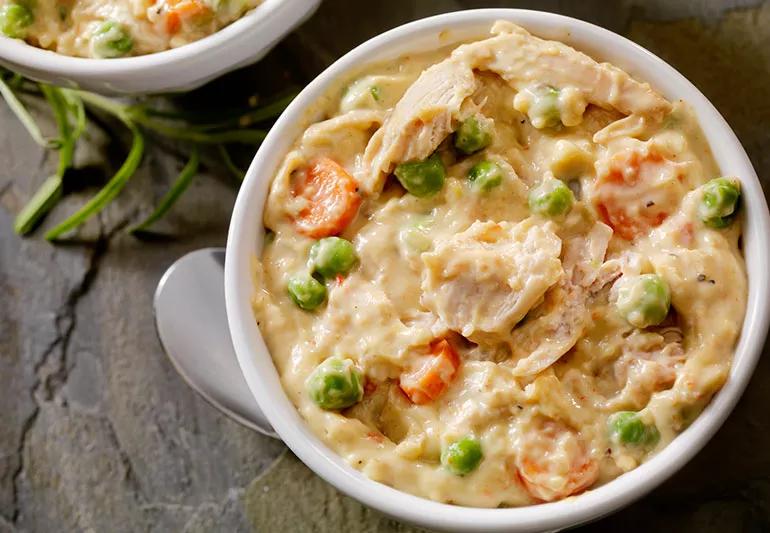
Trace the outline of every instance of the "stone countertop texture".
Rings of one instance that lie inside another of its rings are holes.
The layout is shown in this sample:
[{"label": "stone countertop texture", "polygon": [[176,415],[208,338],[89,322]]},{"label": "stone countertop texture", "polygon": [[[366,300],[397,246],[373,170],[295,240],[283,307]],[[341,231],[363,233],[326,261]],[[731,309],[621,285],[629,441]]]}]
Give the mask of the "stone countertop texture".
[{"label": "stone countertop texture", "polygon": [[[222,172],[203,173],[163,223],[174,239],[161,242],[140,242],[125,234],[125,225],[151,209],[183,162],[158,146],[147,153],[140,171],[115,203],[84,229],[80,242],[55,247],[42,240],[42,230],[24,240],[12,233],[12,219],[34,188],[55,167],[55,157],[45,158],[4,104],[0,104],[0,401],[0,533],[19,531],[168,532],[252,531],[267,532],[415,532],[343,496],[315,476],[279,444],[229,421],[203,401],[177,376],[156,339],[151,308],[152,291],[165,268],[179,256],[199,247],[223,245],[236,190]],[[259,64],[189,98],[212,98],[234,85],[302,84],[355,45],[384,30],[422,16],[464,8],[493,6],[526,7],[557,12],[588,20],[625,35],[664,58],[696,84],[724,115],[743,143],[762,180],[770,174],[770,3],[748,0],[617,0],[485,2],[447,0],[372,2],[327,0],[313,17]],[[738,407],[717,435],[694,460],[646,498],[606,519],[582,528],[587,531],[770,532],[770,358],[766,353]],[[126,145],[96,129],[78,155],[79,166],[106,166],[100,154],[110,154],[107,171],[119,162]],[[94,192],[94,182],[68,196],[45,222],[48,228]]]}]

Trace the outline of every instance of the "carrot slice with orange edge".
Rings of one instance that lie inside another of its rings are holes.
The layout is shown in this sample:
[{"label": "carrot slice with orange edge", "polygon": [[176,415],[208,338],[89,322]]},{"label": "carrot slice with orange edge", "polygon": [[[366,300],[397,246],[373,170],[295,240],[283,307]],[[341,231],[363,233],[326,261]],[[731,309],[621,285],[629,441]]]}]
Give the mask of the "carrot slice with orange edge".
[{"label": "carrot slice with orange edge", "polygon": [[166,32],[171,35],[176,34],[180,30],[181,26],[181,19],[178,12],[171,11],[167,13],[165,22]]},{"label": "carrot slice with orange edge", "polygon": [[564,498],[582,492],[591,486],[598,479],[598,464],[589,454],[585,444],[580,435],[560,423],[547,419],[529,428],[516,460],[517,475],[525,488],[537,501],[551,501]]},{"label": "carrot slice with orange edge", "polygon": [[431,355],[424,360],[420,366],[411,372],[402,375],[400,381],[400,388],[414,404],[426,404],[438,398],[455,378],[461,362],[459,356],[446,339],[439,339],[430,344]]},{"label": "carrot slice with orange edge", "polygon": [[183,21],[204,16],[212,12],[209,7],[199,0],[169,0],[169,10],[166,16],[166,31],[170,34],[175,34],[181,29],[181,25]]},{"label": "carrot slice with orange edge", "polygon": [[669,214],[672,198],[668,198],[677,187],[661,187],[660,177],[671,176],[673,182],[681,181],[682,177],[675,165],[653,149],[645,152],[634,151],[615,154],[609,161],[605,172],[598,175],[594,188],[595,194],[594,199],[596,207],[603,221],[613,228],[616,234],[629,241],[648,232],[665,221]]},{"label": "carrot slice with orange edge", "polygon": [[306,205],[294,219],[295,228],[301,233],[313,238],[320,238],[340,234],[356,216],[361,200],[356,180],[338,163],[327,157],[320,157],[301,173],[294,185],[294,196],[306,199]]}]

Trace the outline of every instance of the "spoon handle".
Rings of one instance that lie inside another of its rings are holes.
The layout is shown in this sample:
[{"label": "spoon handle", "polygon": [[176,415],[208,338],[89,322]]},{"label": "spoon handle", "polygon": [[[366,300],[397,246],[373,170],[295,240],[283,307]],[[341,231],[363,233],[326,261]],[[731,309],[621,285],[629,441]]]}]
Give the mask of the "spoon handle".
[{"label": "spoon handle", "polygon": [[179,259],[168,268],[159,282],[154,296],[154,308],[156,327],[161,344],[176,370],[188,384],[212,405],[234,420],[267,436],[279,438],[258,406],[245,381],[233,348],[227,321],[224,292],[224,248],[207,248],[191,252]]}]

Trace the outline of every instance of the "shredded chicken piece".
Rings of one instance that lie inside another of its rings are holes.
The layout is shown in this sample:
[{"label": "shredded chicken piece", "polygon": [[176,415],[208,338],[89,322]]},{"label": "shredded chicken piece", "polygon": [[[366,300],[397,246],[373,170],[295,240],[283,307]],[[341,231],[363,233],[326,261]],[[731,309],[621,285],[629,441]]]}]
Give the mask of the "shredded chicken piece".
[{"label": "shredded chicken piece", "polygon": [[596,222],[584,238],[564,245],[564,270],[572,273],[571,282],[576,285],[583,287],[589,287],[597,280],[609,242],[613,234],[613,229],[601,222]]},{"label": "shredded chicken piece", "polygon": [[455,129],[463,103],[478,87],[472,70],[458,65],[449,60],[437,64],[425,70],[403,95],[381,128],[376,132],[367,146],[363,158],[364,169],[358,176],[364,191],[375,195],[382,189],[385,177],[401,162],[424,159],[431,155],[442,141]]},{"label": "shredded chicken piece", "polygon": [[565,243],[564,259],[563,266],[567,275],[560,283],[546,293],[543,303],[533,310],[523,325],[513,330],[509,343],[515,364],[513,372],[518,375],[533,375],[542,371],[557,361],[574,346],[583,333],[590,320],[590,314],[585,303],[590,294],[589,289],[596,281],[613,231],[603,223],[597,222],[584,238],[576,238]]},{"label": "shredded chicken piece", "polygon": [[422,304],[436,314],[448,328],[459,332],[467,338],[487,341],[507,338],[511,329],[535,305],[540,301],[547,290],[562,277],[563,273],[558,257],[561,250],[561,243],[551,223],[542,225],[531,218],[514,225],[507,222],[476,222],[468,229],[439,244],[433,252],[421,255],[425,266],[422,282]]},{"label": "shredded chicken piece", "polygon": [[364,130],[372,126],[378,126],[384,121],[384,112],[379,110],[363,109],[357,109],[312,125],[303,134],[301,143],[304,149],[311,146],[328,145],[336,142],[340,137],[349,136],[354,133]]},{"label": "shredded chicken piece", "polygon": [[571,87],[579,90],[588,102],[600,107],[615,109],[626,115],[647,115],[659,120],[671,110],[671,104],[651,88],[649,84],[638,82],[625,72],[608,63],[599,63],[588,56],[562,43],[538,38],[513,23],[501,21],[492,26],[494,37],[460,47],[454,52],[452,57],[466,56],[468,63],[479,69],[492,71],[498,74],[516,89],[520,90],[535,83],[549,85],[557,88]]},{"label": "shredded chicken piece", "polygon": [[546,293],[545,301],[532,312],[533,316],[513,331],[509,342],[515,363],[513,371],[516,375],[534,375],[549,367],[565,354],[579,340],[590,317],[586,307],[584,294],[582,290],[566,281]]},{"label": "shredded chicken piece", "polygon": [[623,340],[621,354],[613,363],[602,368],[602,372],[607,378],[604,383],[613,384],[614,388],[603,392],[608,399],[602,402],[602,408],[612,410],[639,410],[645,406],[653,393],[673,387],[679,368],[685,363],[686,355],[682,345],[683,336],[675,311],[662,326],[641,330],[630,330]]},{"label": "shredded chicken piece", "polygon": [[458,47],[449,58],[426,69],[407,91],[369,143],[364,154],[363,168],[358,177],[365,192],[376,195],[382,188],[385,178],[398,163],[427,158],[455,128],[459,121],[473,112],[475,106],[468,100],[478,86],[476,71],[489,71],[498,75],[519,92],[536,84],[568,89],[580,100],[603,108],[616,110],[626,115],[646,115],[657,121],[670,111],[671,105],[647,84],[638,82],[621,70],[607,63],[600,63],[564,44],[535,37],[519,26],[506,22],[498,22],[492,29],[494,37]]}]

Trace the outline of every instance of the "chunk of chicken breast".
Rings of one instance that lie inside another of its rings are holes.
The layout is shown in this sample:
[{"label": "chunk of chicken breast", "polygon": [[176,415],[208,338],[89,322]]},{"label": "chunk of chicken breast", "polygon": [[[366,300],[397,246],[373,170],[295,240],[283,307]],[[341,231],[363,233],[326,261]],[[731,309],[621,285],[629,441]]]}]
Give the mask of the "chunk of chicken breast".
[{"label": "chunk of chicken breast", "polygon": [[459,60],[475,69],[492,71],[499,75],[518,91],[533,85],[547,85],[557,88],[571,87],[578,90],[587,102],[602,108],[618,110],[625,115],[648,115],[660,120],[671,108],[671,104],[646,83],[638,82],[625,72],[608,63],[601,63],[563,43],[541,39],[532,35],[524,29],[510,22],[499,21],[492,28],[493,37],[456,48],[452,55],[453,60]]},{"label": "chunk of chicken breast", "polygon": [[561,241],[554,232],[553,223],[543,224],[527,219],[515,225],[508,222],[476,221],[466,230],[435,246],[434,251],[421,255],[424,264],[421,303],[437,315],[446,326],[477,342],[506,339],[515,325],[530,309],[541,301],[545,292],[562,278],[563,272],[559,258]]},{"label": "chunk of chicken breast", "polygon": [[431,155],[442,141],[454,130],[464,101],[475,91],[477,84],[472,70],[447,60],[427,68],[407,90],[379,130],[374,134],[366,148],[363,159],[364,169],[359,178],[364,192],[377,193],[382,188],[385,177],[401,162],[424,159]]},{"label": "chunk of chicken breast", "polygon": [[455,128],[458,123],[476,108],[470,98],[482,80],[475,73],[481,71],[494,72],[518,91],[538,85],[545,85],[560,89],[568,88],[585,102],[607,109],[614,109],[626,115],[643,115],[658,120],[671,110],[671,104],[645,83],[640,83],[621,70],[607,63],[600,63],[564,44],[535,37],[522,28],[509,22],[497,22],[492,29],[493,37],[458,47],[449,58],[428,68],[408,89],[379,130],[375,133],[365,151],[362,170],[357,176],[365,193],[377,195],[382,188],[385,178],[400,162],[427,158]]},{"label": "chunk of chicken breast", "polygon": [[509,343],[512,354],[513,372],[518,375],[534,375],[549,367],[571,349],[583,333],[591,318],[586,304],[590,294],[589,288],[594,284],[601,269],[608,244],[613,230],[599,221],[582,238],[578,237],[565,242],[564,261],[563,266],[566,273],[561,282],[546,293],[543,303],[533,309],[525,323],[512,331]]}]

